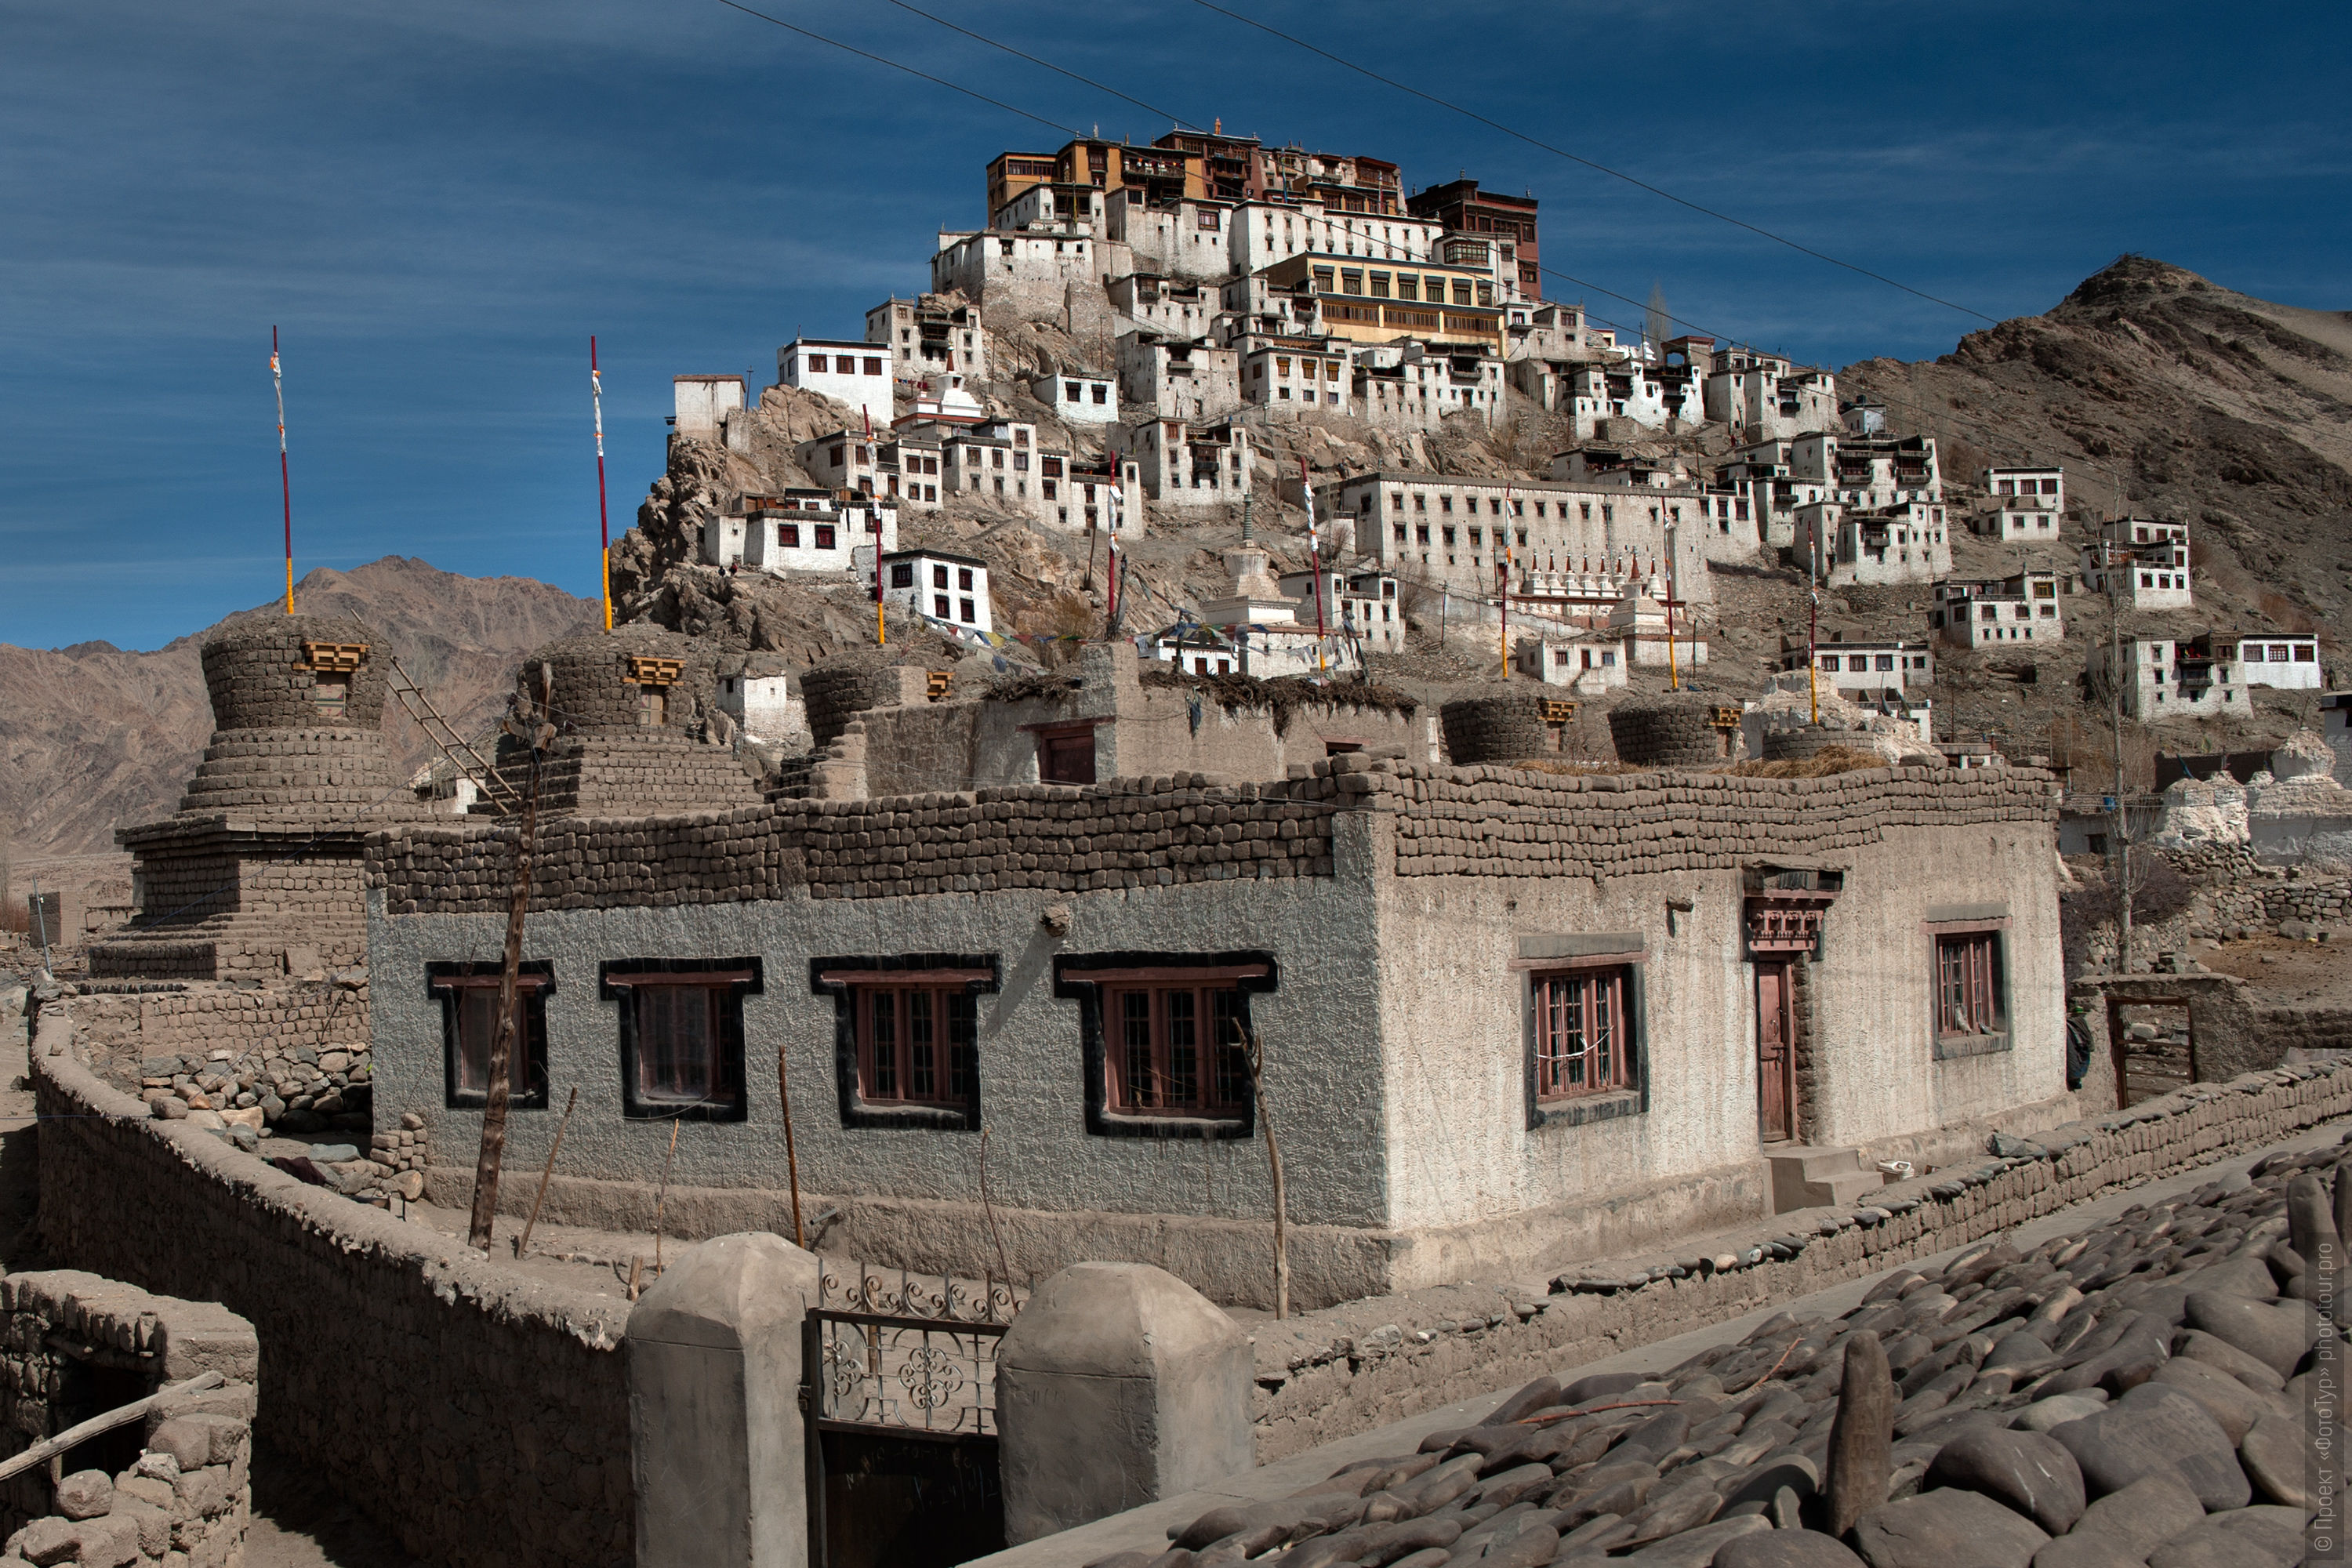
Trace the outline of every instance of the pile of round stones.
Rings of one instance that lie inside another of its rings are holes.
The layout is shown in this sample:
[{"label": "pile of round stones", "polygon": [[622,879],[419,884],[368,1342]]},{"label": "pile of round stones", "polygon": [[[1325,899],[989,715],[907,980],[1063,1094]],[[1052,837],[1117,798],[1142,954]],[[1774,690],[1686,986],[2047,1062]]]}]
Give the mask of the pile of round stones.
[{"label": "pile of round stones", "polygon": [[1841,1319],[1777,1315],[1738,1342],[1717,1345],[1651,1382],[1631,1373],[1531,1383],[1472,1427],[1431,1433],[1416,1453],[1357,1462],[1290,1499],[1213,1510],[1176,1531],[1165,1553],[1123,1552],[1090,1568],[1218,1568],[1249,1562],[1294,1568],[1516,1568],[1627,1561],[1664,1568],[2279,1568],[2301,1563],[2345,1360],[2333,1310],[2345,1228],[2352,1228],[2352,1160],[2332,1150],[2273,1158],[2179,1199],[2136,1206],[2099,1229],[2021,1250],[2005,1240],[1978,1247],[1937,1272],[1895,1271]]},{"label": "pile of round stones", "polygon": [[141,1062],[141,1095],[157,1119],[176,1120],[208,1111],[234,1135],[237,1126],[247,1126],[257,1135],[263,1127],[290,1134],[328,1131],[366,1131],[371,1128],[372,1053],[299,1047],[285,1050],[254,1051],[215,1050],[208,1055],[151,1056]]}]

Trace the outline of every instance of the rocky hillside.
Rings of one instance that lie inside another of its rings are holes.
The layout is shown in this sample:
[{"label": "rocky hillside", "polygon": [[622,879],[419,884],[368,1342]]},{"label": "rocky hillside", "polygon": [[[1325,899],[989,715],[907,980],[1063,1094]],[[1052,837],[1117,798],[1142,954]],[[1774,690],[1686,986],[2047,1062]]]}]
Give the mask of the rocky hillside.
[{"label": "rocky hillside", "polygon": [[[211,720],[199,662],[199,646],[219,627],[277,611],[274,604],[249,610],[151,652],[126,651],[99,641],[50,651],[0,646],[0,835],[18,857],[85,854],[110,849],[114,827],[171,813],[211,731]],[[415,558],[388,557],[349,572],[314,570],[298,584],[297,601],[308,614],[356,616],[386,637],[410,673],[460,728],[478,724],[501,702],[524,651],[589,623],[598,606],[541,582],[521,578],[474,579],[446,573]],[[426,761],[432,748],[393,704],[386,731],[397,757],[409,768]]]}]

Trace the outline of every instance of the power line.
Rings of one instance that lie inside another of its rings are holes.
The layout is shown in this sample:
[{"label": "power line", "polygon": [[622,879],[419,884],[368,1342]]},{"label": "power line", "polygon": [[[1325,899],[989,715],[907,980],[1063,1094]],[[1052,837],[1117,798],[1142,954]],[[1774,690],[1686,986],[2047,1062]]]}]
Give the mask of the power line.
[{"label": "power line", "polygon": [[1727,223],[1812,258],[1887,285],[1921,299],[1997,325],[1997,319],[1973,309],[1931,294],[1870,269],[1827,254],[1732,216],[1689,200],[1622,171],[1537,139],[1453,102],[1381,74],[1296,37],[1206,0],[1193,0],[1197,5],[1292,44],[1375,81],[1450,110],[1517,140],[1633,185],[1687,209]]},{"label": "power line", "polygon": [[907,3],[907,0],[887,0],[888,4],[963,36],[1142,109],[1176,125],[1201,129],[1181,118],[1093,79],[1069,70]]},{"label": "power line", "polygon": [[866,60],[896,69],[1074,137],[1080,134],[1075,128],[1050,120],[929,73],[844,43],[731,0],[718,0],[719,4]]}]

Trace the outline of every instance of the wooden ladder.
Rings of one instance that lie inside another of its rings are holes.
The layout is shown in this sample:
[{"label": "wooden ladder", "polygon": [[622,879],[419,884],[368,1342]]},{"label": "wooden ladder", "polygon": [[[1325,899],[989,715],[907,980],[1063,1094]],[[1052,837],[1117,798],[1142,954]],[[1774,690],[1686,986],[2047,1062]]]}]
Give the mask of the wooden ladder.
[{"label": "wooden ladder", "polygon": [[421,686],[409,676],[395,656],[388,658],[392,674],[391,689],[411,719],[444,755],[502,816],[520,809],[520,795],[474,747],[436,709]]}]

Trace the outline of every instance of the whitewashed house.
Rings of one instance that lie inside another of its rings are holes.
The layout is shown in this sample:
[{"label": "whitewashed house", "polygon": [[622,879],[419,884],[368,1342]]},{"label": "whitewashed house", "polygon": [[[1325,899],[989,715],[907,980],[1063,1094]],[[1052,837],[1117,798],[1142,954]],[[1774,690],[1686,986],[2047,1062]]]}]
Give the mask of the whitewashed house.
[{"label": "whitewashed house", "polygon": [[1074,372],[1041,374],[1030,380],[1031,392],[1064,424],[1110,424],[1118,422],[1119,411],[1117,383],[1111,378]]},{"label": "whitewashed house", "polygon": [[782,384],[827,395],[863,412],[878,426],[887,428],[893,417],[893,381],[890,353],[887,346],[859,342],[797,338],[778,350],[778,381]]},{"label": "whitewashed house", "polygon": [[2029,570],[2001,580],[1944,580],[1934,584],[1930,626],[1951,644],[1969,648],[2062,641],[2065,634],[2056,572]]},{"label": "whitewashed house", "polygon": [[877,535],[885,552],[897,547],[898,506],[894,499],[826,490],[793,489],[775,496],[745,497],[742,514],[720,514],[705,521],[702,537],[702,558],[707,563],[724,568],[761,571],[778,575],[799,572],[851,573],[860,570],[854,552],[863,552],[869,571]]},{"label": "whitewashed house", "polygon": [[[1933,652],[1927,644],[1898,640],[1846,640],[1842,632],[1832,631],[1812,647],[1813,663],[1823,681],[1853,700],[1889,692],[1907,694],[1914,689],[1932,685],[1934,678]],[[1803,636],[1783,634],[1780,667],[1784,671],[1802,673],[1807,667],[1808,643]]]},{"label": "whitewashed house", "polygon": [[2104,523],[2098,539],[2084,545],[2083,552],[2086,590],[2113,596],[2121,606],[2151,611],[2193,607],[2189,532],[2187,524],[2137,517]]},{"label": "whitewashed house", "polygon": [[2042,468],[1990,468],[1981,474],[1987,505],[1968,518],[1972,531],[2011,542],[2051,542],[2059,538],[2064,505],[2063,475],[2061,467]]},{"label": "whitewashed house", "polygon": [[745,406],[745,383],[740,375],[675,375],[674,379],[674,413],[669,423],[679,434],[708,438],[721,431],[727,414]]},{"label": "whitewashed house", "polygon": [[[1323,625],[1357,640],[1371,652],[1400,653],[1405,646],[1406,622],[1400,605],[1398,579],[1380,571],[1349,570],[1326,565],[1323,574]],[[1313,619],[1317,574],[1311,571],[1286,573],[1278,580],[1282,593],[1298,600],[1301,619]]]},{"label": "whitewashed house", "polygon": [[986,563],[977,557],[937,551],[915,550],[883,553],[884,600],[908,612],[961,631],[994,632]]}]

